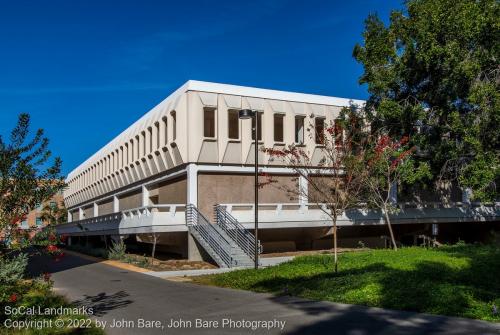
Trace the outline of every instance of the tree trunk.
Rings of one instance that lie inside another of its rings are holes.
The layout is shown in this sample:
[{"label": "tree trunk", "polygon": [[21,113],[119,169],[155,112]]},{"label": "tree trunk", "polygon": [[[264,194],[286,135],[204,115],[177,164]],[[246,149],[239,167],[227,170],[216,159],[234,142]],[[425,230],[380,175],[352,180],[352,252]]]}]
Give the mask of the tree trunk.
[{"label": "tree trunk", "polygon": [[388,212],[386,208],[383,209],[384,213],[384,218],[389,230],[391,241],[392,244],[395,251],[397,251],[398,250],[395,239],[391,223],[390,218]]},{"label": "tree trunk", "polygon": [[338,262],[337,243],[337,231],[336,216],[333,220],[333,231],[334,255],[334,272],[337,273],[338,269]]},{"label": "tree trunk", "polygon": [[153,234],[153,243],[151,259],[151,265],[153,265],[155,254],[156,245],[157,241],[157,234]]}]

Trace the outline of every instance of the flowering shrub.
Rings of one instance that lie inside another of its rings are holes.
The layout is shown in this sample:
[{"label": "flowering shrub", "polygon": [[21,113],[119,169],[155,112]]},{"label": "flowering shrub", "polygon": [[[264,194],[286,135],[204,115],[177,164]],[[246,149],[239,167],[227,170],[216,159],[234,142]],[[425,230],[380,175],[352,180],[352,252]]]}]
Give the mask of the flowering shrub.
[{"label": "flowering shrub", "polygon": [[17,302],[17,295],[18,294],[15,293],[11,294],[9,298],[9,302],[13,303]]},{"label": "flowering shrub", "polygon": [[14,283],[19,280],[23,278],[26,268],[28,262],[28,258],[26,254],[22,253],[12,258],[4,257],[0,257],[0,286]]}]

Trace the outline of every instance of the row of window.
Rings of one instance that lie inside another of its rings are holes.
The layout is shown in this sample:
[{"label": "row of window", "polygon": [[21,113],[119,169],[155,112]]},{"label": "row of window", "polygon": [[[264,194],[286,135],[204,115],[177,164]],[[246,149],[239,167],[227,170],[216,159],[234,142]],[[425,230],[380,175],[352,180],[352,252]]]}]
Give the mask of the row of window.
[{"label": "row of window", "polygon": [[[21,223],[20,227],[23,229],[29,229],[29,225],[27,221],[28,220],[22,220]],[[38,217],[36,219],[36,225],[37,227],[41,227],[43,224],[42,218]]]},{"label": "row of window", "polygon": [[[49,207],[54,209],[57,208],[57,203],[54,201],[50,201],[49,203]],[[42,211],[44,206],[42,204],[38,203],[35,206],[36,210],[38,211]]]},{"label": "row of window", "polygon": [[[209,138],[216,138],[216,123],[215,118],[216,112],[216,108],[204,108],[204,122],[203,126],[204,130],[204,137]],[[228,139],[239,140],[239,110],[228,110]],[[284,119],[285,115],[277,113],[273,117],[273,135],[274,141],[280,143],[284,142]],[[303,144],[305,135],[304,126],[305,116],[295,116],[294,137],[295,144]],[[314,117],[315,135],[315,144],[323,144],[325,127],[325,117]],[[258,140],[262,141],[262,134],[263,124],[262,126],[263,112],[258,112]],[[335,140],[337,141],[341,139],[342,135],[342,131],[338,122],[335,122]],[[252,140],[255,140],[255,118],[252,118]]]},{"label": "row of window", "polygon": [[[209,138],[216,138],[216,123],[215,118],[216,112],[216,108],[205,108],[204,111],[203,121],[204,137]],[[228,110],[228,138],[231,140],[240,140],[239,119],[239,110]],[[284,142],[284,114],[274,114],[273,126],[274,142]],[[295,116],[295,143],[302,144],[304,143],[304,116]],[[262,141],[263,117],[263,112],[258,112],[258,140]],[[252,140],[255,140],[255,118],[252,118]]]}]

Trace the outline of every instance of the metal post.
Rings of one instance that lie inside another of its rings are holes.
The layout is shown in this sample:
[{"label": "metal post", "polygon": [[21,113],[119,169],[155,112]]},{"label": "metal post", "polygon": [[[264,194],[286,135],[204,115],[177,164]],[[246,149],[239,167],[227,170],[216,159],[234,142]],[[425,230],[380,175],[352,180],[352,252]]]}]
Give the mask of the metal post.
[{"label": "metal post", "polygon": [[255,196],[255,204],[254,208],[255,222],[255,229],[254,233],[255,239],[255,269],[258,269],[259,261],[258,235],[258,206],[259,202],[258,197],[258,132],[259,128],[258,123],[259,119],[258,115],[258,111],[255,111],[254,118],[255,116],[255,160],[254,158],[255,166],[255,186],[254,184],[255,190],[254,192]]},{"label": "metal post", "polygon": [[254,177],[255,178],[254,185],[254,190],[255,198],[254,205],[255,227],[254,225],[255,248],[254,253],[255,269],[258,269],[259,259],[258,233],[258,177],[258,143],[259,145],[258,138],[259,127],[258,123],[259,119],[258,110],[244,109],[239,111],[239,119],[249,119],[254,118],[255,122],[255,127],[251,130],[254,132],[255,154],[254,162],[255,166]]}]

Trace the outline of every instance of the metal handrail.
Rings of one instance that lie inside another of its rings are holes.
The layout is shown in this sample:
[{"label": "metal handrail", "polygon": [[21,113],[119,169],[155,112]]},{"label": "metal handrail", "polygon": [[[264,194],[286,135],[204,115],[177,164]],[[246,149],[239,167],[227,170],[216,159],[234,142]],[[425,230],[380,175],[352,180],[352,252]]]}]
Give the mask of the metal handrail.
[{"label": "metal handrail", "polygon": [[194,205],[190,204],[186,206],[186,222],[189,228],[197,232],[200,236],[213,250],[226,266],[231,267],[233,263],[232,250],[231,243],[217,230],[215,226],[208,221],[198,210]]},{"label": "metal handrail", "polygon": [[[452,202],[446,203],[425,201],[427,202],[399,202],[395,205],[400,209],[415,208],[457,208],[480,207],[500,207],[500,202],[473,202],[469,203],[459,202]],[[267,210],[281,210],[286,206],[296,206],[297,210],[310,209],[310,208],[326,206],[326,204],[320,203],[295,203],[259,203],[259,210],[266,210],[262,208],[270,208]],[[252,211],[255,205],[252,203],[232,203],[228,204],[222,204],[218,206],[229,209],[229,212],[242,207],[251,207]],[[350,209],[366,208],[366,204],[361,204]]]},{"label": "metal handrail", "polygon": [[[219,205],[215,205],[216,224],[245,252],[245,254],[255,261],[255,236],[249,231],[239,222],[230,214],[226,211],[225,207]],[[259,242],[258,248],[260,254],[262,251],[262,247]]]}]

